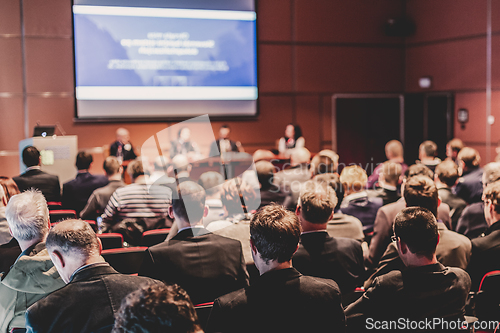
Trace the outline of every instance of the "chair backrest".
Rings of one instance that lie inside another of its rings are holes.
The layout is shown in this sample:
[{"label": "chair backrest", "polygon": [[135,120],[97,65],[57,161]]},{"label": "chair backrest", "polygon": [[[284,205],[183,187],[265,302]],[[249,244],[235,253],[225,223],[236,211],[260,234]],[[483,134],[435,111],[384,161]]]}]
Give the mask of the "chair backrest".
[{"label": "chair backrest", "polygon": [[500,296],[500,271],[497,270],[486,273],[483,277],[480,284],[478,293],[474,296],[475,302],[475,315],[480,321],[487,320],[498,320],[500,317],[500,306],[499,302]]},{"label": "chair backrest", "polygon": [[63,207],[62,206],[61,202],[47,202],[47,204],[49,208],[49,210],[59,210]]},{"label": "chair backrest", "polygon": [[114,269],[123,274],[134,274],[138,273],[143,261],[144,257],[144,253],[147,247],[132,247],[128,248],[112,249],[102,251],[101,255]]},{"label": "chair backrest", "polygon": [[114,249],[123,247],[123,237],[121,234],[117,233],[104,233],[102,234],[97,234],[101,241],[103,250]]},{"label": "chair backrest", "polygon": [[170,228],[165,228],[161,229],[156,229],[145,231],[142,235],[142,240],[141,245],[144,246],[150,247],[154,245],[158,244],[164,241],[167,237],[170,231]]},{"label": "chair backrest", "polygon": [[205,330],[207,325],[208,319],[211,311],[213,307],[214,302],[210,302],[208,303],[204,303],[195,305],[194,307],[196,312],[202,329]]},{"label": "chair backrest", "polygon": [[53,211],[49,211],[50,221],[52,223],[56,223],[66,219],[75,219],[77,218],[76,213],[76,211],[72,210],[51,210]]},{"label": "chair backrest", "polygon": [[26,328],[13,328],[8,332],[11,333],[24,333],[26,332]]}]

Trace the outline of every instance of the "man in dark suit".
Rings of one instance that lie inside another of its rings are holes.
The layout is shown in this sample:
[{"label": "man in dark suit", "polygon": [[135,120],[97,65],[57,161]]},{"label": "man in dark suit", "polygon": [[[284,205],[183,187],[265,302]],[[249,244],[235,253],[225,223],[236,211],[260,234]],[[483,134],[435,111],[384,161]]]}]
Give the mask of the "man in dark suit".
[{"label": "man in dark suit", "polygon": [[345,332],[345,318],[341,303],[340,292],[336,283],[331,280],[301,275],[291,264],[292,256],[297,249],[301,230],[299,220],[295,214],[278,205],[269,205],[258,211],[253,217],[250,224],[252,253],[255,263],[260,275],[251,286],[220,297],[215,300],[207,325],[207,332]]},{"label": "man in dark suit", "polygon": [[170,283],[176,283],[188,292],[194,304],[209,302],[222,295],[248,285],[248,279],[241,245],[239,241],[213,234],[204,228],[202,222],[204,216],[208,212],[205,206],[205,192],[201,186],[191,181],[185,181],[178,186],[181,198],[174,196],[169,211],[170,216],[174,218],[179,228],[179,233],[169,241],[151,247],[146,251],[144,261],[138,275],[151,277]]},{"label": "man in dark suit", "polygon": [[47,202],[61,202],[61,190],[58,176],[46,173],[41,170],[41,159],[39,150],[33,146],[28,146],[23,149],[22,156],[23,162],[27,168],[26,172],[18,176],[13,178],[19,189],[22,192],[30,188],[34,188],[40,190],[45,197]]},{"label": "man in dark suit", "polygon": [[100,175],[96,176],[89,173],[89,169],[93,161],[93,158],[91,154],[82,151],[78,153],[76,160],[76,164],[78,171],[76,178],[63,184],[62,203],[63,208],[75,210],[77,217],[86,205],[89,198],[95,189],[108,185],[108,180],[106,176]]},{"label": "man in dark suit", "polygon": [[240,142],[236,142],[229,139],[230,134],[231,130],[228,124],[223,124],[219,129],[219,135],[218,139],[211,144],[210,148],[210,152],[209,157],[219,156],[221,154],[228,152],[236,152],[243,151]]},{"label": "man in dark suit", "polygon": [[118,128],[116,132],[116,141],[112,144],[111,144],[109,152],[111,156],[115,156],[121,162],[126,161],[133,160],[137,158],[137,156],[131,143],[130,142],[130,135],[128,130],[124,128]]},{"label": "man in dark suit", "polygon": [[287,193],[285,189],[281,188],[274,183],[275,166],[271,162],[267,161],[257,161],[255,165],[258,180],[260,188],[260,198],[261,202],[259,208],[274,203],[280,204],[286,207],[289,205],[292,200],[291,193]]},{"label": "man in dark suit", "polygon": [[95,233],[88,223],[80,220],[65,220],[52,228],[47,238],[46,245],[52,260],[66,286],[52,293],[29,308],[26,314],[27,332],[59,333],[64,332],[95,332],[108,326],[108,333],[114,322],[114,317],[123,298],[143,285],[161,282],[147,278],[120,274],[108,265],[100,255],[102,246]]},{"label": "man in dark suit", "polygon": [[378,180],[378,184],[379,188],[374,191],[375,196],[382,198],[384,206],[391,203],[396,202],[401,197],[398,192],[398,188],[401,182],[402,169],[401,164],[389,161],[385,161],[381,166]]},{"label": "man in dark suit", "polygon": [[467,204],[464,200],[452,193],[452,188],[457,182],[459,175],[458,166],[452,160],[446,160],[438,165],[435,170],[434,181],[438,190],[439,196],[442,202],[449,205],[452,225],[452,230],[456,230],[458,220]]},{"label": "man in dark suit", "polygon": [[[394,238],[399,256],[407,268],[402,271],[394,271],[376,278],[366,291],[363,296],[346,308],[347,323],[348,329],[356,332],[368,329],[375,321],[404,319],[413,321],[443,319],[456,324],[459,319],[463,322],[465,311],[465,305],[470,288],[470,279],[467,273],[459,268],[446,267],[437,261],[436,254],[436,249],[439,239],[437,224],[435,217],[429,210],[419,207],[411,207],[405,209],[398,214],[394,225]],[[429,328],[439,330],[441,326]]]},{"label": "man in dark suit", "polygon": [[455,194],[465,200],[469,204],[480,202],[483,188],[481,183],[482,179],[483,169],[479,167],[481,159],[479,153],[474,148],[464,147],[459,153],[457,158],[460,170],[462,175],[455,188]]},{"label": "man in dark suit", "polygon": [[442,161],[437,157],[438,148],[435,142],[428,140],[422,142],[419,148],[419,159],[416,163],[422,164],[429,168],[433,173],[437,165]]},{"label": "man in dark suit", "polygon": [[500,181],[496,181],[485,188],[483,196],[484,200],[484,213],[488,228],[482,235],[472,240],[472,256],[467,270],[472,280],[472,287],[474,291],[478,290],[479,284],[483,276],[487,273],[494,270],[500,270],[500,264],[498,259],[500,255]]},{"label": "man in dark suit", "polygon": [[303,186],[296,211],[302,228],[299,247],[292,260],[293,267],[303,274],[318,277],[332,279],[338,284],[343,296],[354,291],[360,277],[364,272],[363,252],[360,242],[354,239],[339,237],[330,237],[326,231],[328,221],[332,218],[337,199],[334,190],[326,184],[308,180]]}]

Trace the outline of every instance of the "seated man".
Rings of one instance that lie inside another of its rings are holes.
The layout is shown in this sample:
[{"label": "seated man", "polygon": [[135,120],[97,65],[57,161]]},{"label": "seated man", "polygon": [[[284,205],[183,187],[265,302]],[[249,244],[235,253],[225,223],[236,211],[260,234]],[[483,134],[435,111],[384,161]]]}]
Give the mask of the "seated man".
[{"label": "seated man", "polygon": [[452,226],[452,230],[455,230],[457,225],[458,220],[467,204],[464,200],[452,193],[452,188],[456,183],[459,177],[457,164],[450,160],[446,160],[438,165],[435,170],[434,181],[438,190],[439,196],[443,203],[447,203],[450,208]]},{"label": "seated man", "polygon": [[210,302],[221,295],[248,285],[248,277],[245,266],[240,242],[211,233],[203,227],[202,222],[204,216],[207,212],[205,205],[205,192],[201,186],[191,181],[187,181],[179,184],[180,198],[174,198],[169,209],[170,216],[175,219],[180,231],[168,242],[164,242],[149,248],[146,252],[139,275],[155,278],[170,283],[176,283],[186,290],[195,304]]},{"label": "seated man", "polygon": [[210,222],[217,221],[223,218],[225,214],[222,201],[221,200],[221,188],[224,183],[224,177],[220,173],[213,171],[208,171],[201,174],[198,180],[198,184],[202,186],[206,193],[206,204],[209,210],[208,215],[204,217],[203,222],[204,226],[207,226]]},{"label": "seated man", "polygon": [[161,282],[147,278],[120,274],[110,267],[100,255],[102,246],[97,236],[89,224],[81,220],[67,220],[59,223],[50,230],[46,243],[47,249],[52,260],[66,286],[52,293],[29,308],[26,313],[26,322],[27,332],[43,332],[47,333],[72,332],[95,332],[106,327],[111,328],[114,322],[114,316],[122,299],[142,285]]},{"label": "seated man", "polygon": [[[385,146],[385,153],[388,161],[399,164],[401,167],[401,173],[404,174],[408,167],[404,162],[404,153],[403,146],[400,141],[396,140],[392,140],[387,142]],[[366,187],[369,189],[374,189],[377,185],[377,184],[381,170],[383,164],[379,164],[373,171],[371,175],[368,178]]]},{"label": "seated man", "polygon": [[354,239],[329,236],[326,230],[328,221],[332,218],[334,208],[338,202],[334,191],[330,186],[312,181],[308,181],[303,185],[296,212],[302,228],[299,247],[292,260],[293,267],[303,274],[323,278],[332,279],[338,284],[343,296],[353,292],[364,272],[363,252],[360,242]]},{"label": "seated man", "polygon": [[340,207],[341,212],[345,214],[351,215],[357,218],[362,222],[364,231],[365,233],[373,231],[373,226],[377,212],[383,205],[383,199],[375,196],[372,190],[365,190],[367,179],[366,171],[357,165],[348,166],[343,169],[340,176],[340,180],[343,186],[345,192],[345,196]]},{"label": "seated man", "polygon": [[282,205],[286,207],[292,199],[291,198],[291,194],[286,193],[285,189],[281,188],[274,184],[274,177],[275,169],[274,165],[270,162],[266,161],[260,161],[255,163],[256,170],[260,188],[260,193],[261,203],[259,208],[268,205],[272,203],[277,203]]},{"label": "seated man", "polygon": [[483,169],[479,167],[481,160],[479,153],[474,148],[468,147],[464,147],[459,153],[457,157],[458,164],[461,171],[461,175],[455,188],[455,194],[465,200],[469,204],[481,202],[482,192],[483,188],[481,183],[483,171]]},{"label": "seated man", "polygon": [[125,186],[125,184],[122,179],[123,168],[117,158],[113,156],[108,156],[103,163],[103,168],[105,171],[109,182],[106,186],[96,189],[91,195],[86,205],[80,214],[80,217],[85,220],[94,220],[103,213],[105,208],[107,205],[112,194],[119,188]]},{"label": "seated man", "polygon": [[8,271],[3,274],[0,286],[0,333],[10,332],[11,328],[25,328],[25,312],[27,308],[50,293],[64,286],[64,283],[53,265],[45,244],[45,240],[50,229],[49,213],[45,198],[39,191],[28,190],[23,193],[13,196],[7,205],[6,216],[12,235],[17,241],[22,251],[18,258]]},{"label": "seated man", "polygon": [[116,141],[111,144],[109,152],[111,156],[115,156],[120,162],[126,161],[133,160],[137,158],[137,156],[131,143],[130,142],[130,135],[128,130],[124,128],[118,128],[116,131]]},{"label": "seated man", "polygon": [[143,333],[170,332],[203,333],[200,327],[197,314],[188,294],[181,288],[177,285],[168,285],[158,284],[145,286],[131,293],[124,299],[120,308],[116,316],[113,333],[124,333],[139,332]]},{"label": "seated man", "polygon": [[472,240],[472,254],[469,265],[467,269],[472,281],[472,287],[473,291],[477,291],[482,278],[487,273],[494,270],[500,270],[500,266],[497,255],[500,255],[500,180],[486,186],[483,194],[484,202],[484,213],[488,227],[484,234]]},{"label": "seated man", "polygon": [[63,208],[75,210],[78,217],[82,209],[86,206],[87,202],[93,191],[108,184],[108,178],[100,175],[96,176],[89,173],[89,169],[93,161],[92,155],[83,151],[78,153],[76,160],[76,164],[78,171],[76,178],[63,184],[62,204]]},{"label": "seated man", "polygon": [[250,223],[252,254],[260,276],[255,283],[248,287],[223,296],[216,299],[207,324],[207,332],[302,332],[345,332],[345,318],[341,303],[340,292],[336,283],[332,280],[313,277],[303,275],[293,268],[291,262],[293,254],[297,250],[301,231],[297,216],[291,212],[278,205],[269,205],[257,211]]},{"label": "seated man", "polygon": [[398,189],[400,185],[402,176],[402,168],[400,164],[389,161],[383,163],[379,173],[378,184],[379,188],[374,191],[375,195],[383,199],[383,204],[384,206],[390,203],[396,202],[401,197],[398,192]]},{"label": "seated man", "polygon": [[447,156],[446,160],[450,160],[458,165],[457,159],[458,155],[458,154],[463,147],[464,149],[464,145],[461,139],[457,138],[454,138],[448,142],[446,146],[446,156]]},{"label": "seated man", "polygon": [[41,170],[41,158],[40,153],[36,147],[32,146],[28,146],[23,149],[22,155],[22,159],[27,168],[25,173],[13,178],[18,187],[20,192],[23,192],[28,189],[32,188],[40,190],[45,197],[47,202],[61,202],[61,190],[58,176],[49,174]]},{"label": "seated man", "polygon": [[436,144],[432,141],[426,139],[419,147],[419,159],[416,163],[422,164],[429,168],[433,173],[437,165],[442,161],[437,157],[438,148]]},{"label": "seated man", "polygon": [[229,138],[231,131],[229,125],[225,124],[219,128],[219,135],[218,139],[211,144],[210,148],[209,157],[219,156],[221,154],[228,152],[235,152],[244,151],[240,141],[235,142]]},{"label": "seated man", "polygon": [[[397,247],[397,251],[406,268],[403,272],[397,270],[378,277],[368,288],[363,296],[346,308],[347,324],[350,331],[361,331],[375,321],[388,320],[397,321],[401,318],[413,321],[442,319],[455,324],[457,329],[461,326],[457,320],[463,322],[465,311],[465,306],[470,288],[470,278],[464,270],[457,268],[447,267],[438,262],[436,255],[436,249],[439,239],[438,227],[434,215],[428,209],[417,207],[411,207],[405,209],[398,214],[394,225],[394,241]],[[440,325],[429,329],[442,329]]]}]

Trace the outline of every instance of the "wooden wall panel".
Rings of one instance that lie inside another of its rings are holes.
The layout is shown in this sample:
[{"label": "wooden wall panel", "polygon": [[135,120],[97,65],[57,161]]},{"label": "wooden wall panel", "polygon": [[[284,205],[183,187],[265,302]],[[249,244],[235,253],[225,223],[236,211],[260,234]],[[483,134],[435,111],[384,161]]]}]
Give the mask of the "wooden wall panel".
[{"label": "wooden wall panel", "polygon": [[5,34],[21,35],[20,12],[20,0],[0,0],[0,35]]},{"label": "wooden wall panel", "polygon": [[21,42],[21,38],[0,38],[0,92],[22,93],[22,63]]},{"label": "wooden wall panel", "polygon": [[306,142],[305,147],[309,149],[312,152],[317,152],[321,150],[321,145],[322,119],[320,119],[320,98],[317,96],[297,96],[296,98],[297,110],[296,123],[300,125]]},{"label": "wooden wall panel", "polygon": [[291,92],[292,90],[292,48],[288,45],[264,45],[259,45],[258,58],[259,63],[258,67],[259,91],[260,93],[273,92]]},{"label": "wooden wall panel", "polygon": [[260,41],[291,41],[291,0],[258,0],[257,5],[258,35]]},{"label": "wooden wall panel", "polygon": [[72,28],[71,5],[72,1],[62,0],[52,0],[48,1],[32,0],[23,0],[23,4],[25,28],[25,32],[27,36],[48,36],[52,37],[57,36],[72,36]]}]

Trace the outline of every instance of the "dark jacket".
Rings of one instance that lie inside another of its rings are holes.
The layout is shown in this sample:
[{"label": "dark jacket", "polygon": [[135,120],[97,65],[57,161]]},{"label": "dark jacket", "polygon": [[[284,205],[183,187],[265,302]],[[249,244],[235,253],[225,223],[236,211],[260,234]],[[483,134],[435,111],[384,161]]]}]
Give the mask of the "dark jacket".
[{"label": "dark jacket", "polygon": [[384,206],[391,203],[396,202],[401,196],[399,194],[397,189],[393,190],[385,188],[380,188],[376,190],[374,190],[373,195],[377,197],[379,197],[383,199],[383,204]]},{"label": "dark jacket", "polygon": [[93,191],[108,184],[108,180],[106,176],[98,175],[93,175],[87,172],[83,173],[78,173],[75,179],[67,182],[63,185],[62,203],[63,209],[71,209],[76,211],[78,217],[81,211],[86,206],[87,202]]},{"label": "dark jacket", "polygon": [[382,198],[376,197],[372,191],[362,191],[345,197],[340,207],[340,211],[345,214],[353,216],[357,218],[362,222],[363,226],[364,232],[372,232],[376,215],[379,208],[383,206],[383,202]]},{"label": "dark jacket", "polygon": [[474,203],[468,206],[463,210],[462,214],[457,223],[456,231],[466,236],[471,239],[475,238],[481,235],[488,227],[484,214],[484,204],[481,200],[481,202]]},{"label": "dark jacket", "polygon": [[312,277],[303,275],[293,268],[270,271],[257,278],[251,286],[220,297],[215,302],[208,321],[207,332],[274,332],[345,332],[345,316],[341,305],[340,292],[336,283],[331,280]]},{"label": "dark jacket", "polygon": [[[220,154],[220,139],[218,139],[211,143],[209,156],[212,157],[219,156]],[[228,140],[230,143],[230,152],[237,152],[239,151],[236,142],[228,139]]]},{"label": "dark jacket", "polygon": [[105,262],[83,268],[74,275],[70,283],[36,303],[27,310],[26,316],[27,332],[61,333],[66,332],[93,332],[101,328],[112,325],[114,321],[114,316],[120,307],[122,299],[130,293],[136,290],[142,285],[159,282],[148,278],[119,274]]},{"label": "dark jacket", "polygon": [[22,192],[28,189],[33,188],[40,190],[45,197],[48,202],[61,202],[61,190],[58,176],[49,174],[38,169],[33,169],[28,171],[18,176],[13,178],[19,189],[21,193]]},{"label": "dark jacket", "polygon": [[464,172],[463,176],[459,179],[457,184],[455,188],[455,194],[466,201],[469,204],[482,201],[482,197],[483,187],[482,182],[483,168],[474,168],[474,169]]},{"label": "dark jacket", "polygon": [[452,230],[456,230],[456,228],[458,221],[461,216],[464,209],[467,205],[467,202],[462,199],[456,195],[452,193],[451,188],[439,188],[438,191],[439,196],[443,203],[447,203],[450,208],[450,212],[452,225]]},{"label": "dark jacket", "polygon": [[133,147],[130,143],[130,150],[128,150],[124,149],[124,145],[120,142],[119,141],[115,141],[110,147],[110,151],[109,152],[111,156],[117,156],[118,151],[118,147],[122,146],[122,153],[123,161],[133,160],[136,159],[137,155],[136,155]]},{"label": "dark jacket", "polygon": [[145,256],[139,275],[150,277],[170,283],[176,283],[186,290],[194,304],[210,302],[220,296],[248,285],[248,276],[241,246],[239,241],[214,234],[203,228],[188,228],[181,231],[169,241],[151,247],[146,251]]}]

